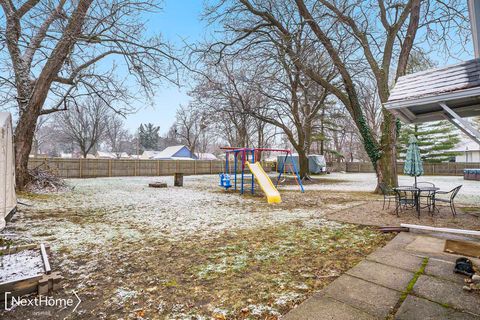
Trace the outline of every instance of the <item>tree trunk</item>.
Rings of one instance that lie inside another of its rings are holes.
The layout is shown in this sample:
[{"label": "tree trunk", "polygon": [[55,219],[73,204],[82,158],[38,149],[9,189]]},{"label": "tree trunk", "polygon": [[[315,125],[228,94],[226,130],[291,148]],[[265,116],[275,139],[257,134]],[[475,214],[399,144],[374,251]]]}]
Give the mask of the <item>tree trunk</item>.
[{"label": "tree trunk", "polygon": [[306,152],[302,150],[297,150],[298,154],[299,164],[299,168],[296,169],[299,170],[299,174],[301,179],[309,179],[309,168],[308,157]]},{"label": "tree trunk", "polygon": [[321,129],[320,134],[321,132],[320,149],[320,154],[323,155],[324,155],[325,149],[324,151],[325,135],[325,128],[324,124],[325,118],[325,108],[326,107],[322,108],[321,116],[321,120],[320,125],[321,123]]},{"label": "tree trunk", "polygon": [[29,155],[31,151],[34,134],[35,129],[38,117],[38,114],[26,111],[21,114],[16,127],[14,140],[15,148],[15,159],[16,181],[16,185],[19,190],[22,190],[29,181],[30,181],[31,177],[28,171],[28,165]]},{"label": "tree trunk", "polygon": [[[28,162],[37,122],[53,81],[58,74],[68,56],[71,52],[77,38],[81,33],[86,14],[93,0],[80,0],[67,25],[61,37],[49,56],[34,85],[32,87],[32,82],[25,70],[23,65],[24,61],[17,61],[13,58],[19,106],[19,119],[15,132],[15,153],[16,187],[21,190],[29,182],[31,177],[28,172]],[[8,42],[9,50],[18,51],[15,47],[19,44],[13,36],[20,37],[18,26],[8,26],[17,30],[13,33],[9,32],[9,37]],[[13,24],[20,23],[14,21]]]},{"label": "tree trunk", "polygon": [[38,157],[39,151],[39,141],[35,138],[35,134],[34,136],[32,144],[33,154],[33,155],[36,159]]},{"label": "tree trunk", "polygon": [[[381,155],[375,166],[377,177],[377,183],[384,183],[391,187],[398,186],[397,165],[396,156],[396,147],[397,129],[395,117],[388,111],[384,110],[383,112],[384,116],[384,120],[382,124],[381,141],[380,140]],[[379,189],[377,184],[377,192]]]}]

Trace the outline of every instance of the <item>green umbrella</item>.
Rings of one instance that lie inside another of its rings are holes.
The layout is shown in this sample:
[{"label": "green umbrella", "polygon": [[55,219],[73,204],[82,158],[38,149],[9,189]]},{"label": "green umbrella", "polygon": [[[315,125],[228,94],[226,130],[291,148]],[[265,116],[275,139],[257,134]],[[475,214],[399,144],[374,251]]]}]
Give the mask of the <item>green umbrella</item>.
[{"label": "green umbrella", "polygon": [[415,176],[415,187],[417,184],[417,177],[422,175],[424,173],[423,169],[421,156],[420,154],[420,150],[418,146],[418,142],[415,136],[412,133],[409,137],[409,143],[406,156],[404,167],[404,173],[411,176]]}]

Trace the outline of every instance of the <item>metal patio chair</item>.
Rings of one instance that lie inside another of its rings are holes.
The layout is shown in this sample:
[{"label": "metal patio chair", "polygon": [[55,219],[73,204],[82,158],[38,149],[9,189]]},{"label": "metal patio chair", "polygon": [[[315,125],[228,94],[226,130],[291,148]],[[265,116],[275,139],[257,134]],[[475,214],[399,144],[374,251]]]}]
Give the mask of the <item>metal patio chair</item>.
[{"label": "metal patio chair", "polygon": [[391,207],[390,206],[391,201],[396,199],[396,196],[395,191],[386,184],[382,182],[382,183],[379,184],[379,187],[383,195],[383,203],[382,210],[385,209],[385,206],[388,199],[388,203],[387,208]]},{"label": "metal patio chair", "polygon": [[[436,191],[433,196],[432,199],[433,203],[433,207],[439,211],[439,210],[436,206],[436,202],[448,203],[450,206],[451,211],[453,216],[456,216],[456,210],[454,202],[454,200],[462,186],[463,185],[460,185],[456,187],[449,191]],[[450,195],[449,198],[445,196]]]},{"label": "metal patio chair", "polygon": [[[426,199],[427,203],[427,207],[429,211],[429,213],[432,209],[433,202],[432,200],[434,195],[436,191],[435,188],[435,184],[430,182],[417,182],[416,186],[415,183],[413,186],[418,188],[420,191],[418,196],[419,200],[419,206],[422,199]],[[433,189],[431,190],[426,191],[423,189],[427,189],[429,188]],[[421,207],[424,208],[426,207]]]},{"label": "metal patio chair", "polygon": [[412,209],[416,209],[418,217],[419,216],[418,203],[418,199],[419,189],[415,187],[411,186],[400,186],[394,189],[396,194],[396,213],[398,217],[399,212],[407,209],[408,208]]}]

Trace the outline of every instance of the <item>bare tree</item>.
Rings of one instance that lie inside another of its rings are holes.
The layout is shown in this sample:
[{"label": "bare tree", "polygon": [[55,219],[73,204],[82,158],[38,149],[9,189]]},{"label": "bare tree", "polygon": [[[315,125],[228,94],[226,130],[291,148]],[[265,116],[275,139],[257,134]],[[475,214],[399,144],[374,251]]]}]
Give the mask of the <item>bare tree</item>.
[{"label": "bare tree", "polygon": [[110,151],[111,152],[115,153],[117,157],[120,157],[121,153],[126,151],[128,143],[129,145],[130,135],[127,129],[125,129],[125,125],[123,120],[120,115],[111,112],[111,115],[107,116],[105,120],[105,141]]},{"label": "bare tree", "polygon": [[345,121],[344,120],[345,115],[342,109],[336,103],[329,101],[323,105],[314,124],[312,136],[312,145],[316,146],[315,152],[316,152],[327,157],[334,155],[335,159],[339,159],[340,153],[339,155],[340,149],[329,147],[329,143],[332,139],[332,135],[343,130]]},{"label": "bare tree", "polygon": [[[316,121],[328,95],[328,91],[307,76],[294,62],[284,49],[283,39],[278,39],[278,42],[271,42],[257,43],[238,53],[232,58],[225,56],[221,57],[221,62],[208,68],[214,69],[224,76],[210,76],[218,83],[220,78],[222,82],[215,85],[217,98],[223,96],[228,97],[226,105],[235,107],[231,109],[233,117],[240,117],[254,123],[263,123],[279,129],[284,133],[293,147],[298,152],[300,167],[300,174],[302,178],[308,177],[308,158]],[[309,35],[301,24],[292,34],[291,49],[297,56],[307,60],[317,61],[316,72],[332,80],[336,74],[328,63],[322,63],[323,58],[308,45]],[[263,131],[265,127],[258,127],[258,142],[263,144]],[[203,95],[208,91],[202,90]],[[212,52],[207,49],[207,54]]]},{"label": "bare tree", "polygon": [[[368,1],[344,0],[337,1],[321,0],[316,1],[302,0],[270,0],[260,1],[241,0],[237,1],[220,1],[214,6],[208,9],[208,15],[213,21],[220,22],[226,32],[226,39],[209,46],[208,50],[217,52],[220,57],[234,55],[258,45],[268,42],[280,45],[296,67],[338,99],[347,109],[361,136],[365,150],[376,170],[378,182],[383,182],[389,185],[397,185],[396,158],[395,144],[397,136],[397,123],[395,117],[383,107],[378,139],[375,134],[378,129],[369,126],[359,92],[359,85],[365,81],[364,77],[373,78],[381,104],[388,100],[390,86],[393,81],[405,73],[410,54],[416,43],[426,43],[430,37],[438,40],[452,38],[452,29],[457,30],[456,36],[461,35],[466,26],[466,2],[454,0],[447,3],[440,1],[422,1],[418,0],[392,1],[381,0],[374,4]],[[295,49],[296,33],[301,26],[308,27],[310,38],[309,46],[322,54],[326,54],[326,58],[334,67],[338,75],[333,80],[318,72],[316,61],[299,56]]]},{"label": "bare tree", "polygon": [[195,103],[210,120],[211,127],[216,129],[218,134],[224,137],[228,145],[235,147],[248,147],[252,145],[251,137],[254,135],[254,128],[253,117],[246,112],[245,105],[250,102],[249,98],[253,97],[253,88],[247,85],[243,82],[239,82],[232,65],[232,61],[226,61],[216,64],[207,57],[204,61],[204,73],[207,76],[199,78],[197,86],[189,93],[194,99]]},{"label": "bare tree", "polygon": [[104,136],[106,129],[106,125],[108,121],[110,109],[106,103],[99,99],[94,99],[90,98],[80,102],[81,103],[71,108],[67,111],[59,113],[55,116],[55,120],[61,135],[65,139],[72,142],[78,146],[83,157],[86,158],[89,152],[95,147],[96,147]]},{"label": "bare tree", "polygon": [[166,134],[162,137],[161,138],[162,145],[162,149],[168,147],[168,146],[177,145],[181,143],[179,140],[178,134],[176,133],[176,129],[175,124],[171,126]]},{"label": "bare tree", "polygon": [[[324,108],[328,93],[325,89],[309,78],[280,50],[274,51],[274,56],[270,57],[268,66],[249,80],[257,84],[257,89],[261,95],[267,98],[266,103],[256,105],[248,111],[255,117],[280,129],[286,136],[291,144],[298,154],[301,178],[308,178],[309,166],[308,159],[316,124],[318,120],[320,111]],[[300,32],[298,40],[296,50],[303,50],[301,43],[303,40]],[[325,77],[333,77],[333,73],[329,72],[328,68],[324,68],[324,74],[331,73]]]},{"label": "bare tree", "polygon": [[40,149],[43,144],[48,140],[48,136],[52,133],[49,129],[48,131],[49,127],[48,118],[44,117],[39,120],[35,129],[33,140],[32,148],[32,152],[34,157],[37,157]]},{"label": "bare tree", "polygon": [[[108,103],[138,98],[145,94],[131,95],[131,91],[127,90],[134,82],[138,83],[145,93],[150,95],[153,86],[163,79],[176,81],[173,64],[174,59],[168,45],[157,34],[146,38],[145,24],[142,20],[142,12],[155,12],[160,8],[155,0],[106,0],[50,1],[28,0],[21,1],[0,0],[3,15],[0,19],[0,83],[2,98],[6,101],[14,101],[19,115],[15,133],[16,171],[17,187],[22,188],[29,180],[27,164],[36,125],[40,116],[67,109],[78,98],[88,95],[94,95]],[[117,77],[117,68],[123,68],[126,78]]]},{"label": "bare tree", "polygon": [[208,125],[208,121],[205,115],[197,108],[191,105],[187,106],[180,106],[176,113],[175,132],[180,141],[186,145],[190,150],[193,153],[197,152],[197,146],[203,134],[206,130]]}]

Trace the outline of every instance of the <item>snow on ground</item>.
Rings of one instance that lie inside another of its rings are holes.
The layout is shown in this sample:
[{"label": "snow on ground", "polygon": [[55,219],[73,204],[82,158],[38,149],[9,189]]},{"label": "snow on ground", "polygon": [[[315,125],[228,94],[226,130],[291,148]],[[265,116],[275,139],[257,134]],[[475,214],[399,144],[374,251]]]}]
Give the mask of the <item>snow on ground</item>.
[{"label": "snow on ground", "polygon": [[[300,207],[268,205],[262,197],[253,198],[249,195],[242,196],[235,192],[226,192],[218,186],[218,176],[214,175],[204,176],[185,176],[184,187],[173,187],[173,177],[135,177],[80,179],[68,179],[68,184],[74,187],[73,191],[43,199],[32,199],[34,207],[22,210],[15,222],[17,227],[33,239],[49,241],[53,247],[63,245],[80,248],[84,244],[104,244],[119,237],[127,241],[137,241],[145,239],[145,235],[156,238],[181,239],[192,235],[207,236],[215,236],[224,231],[272,226],[280,223],[301,220],[307,225],[323,225],[334,223],[324,219],[325,214],[354,206],[359,203],[354,201],[339,203],[328,203],[318,206],[313,204]],[[362,191],[369,192],[375,188],[375,174],[332,173],[320,177],[320,183],[305,185],[306,192],[316,190]],[[448,190],[459,184],[464,184],[458,198],[458,202],[471,205],[480,205],[480,183],[475,181],[464,181],[461,177],[429,176],[419,178],[419,181],[431,181],[444,190]],[[166,182],[169,188],[149,188],[147,184],[155,181]],[[400,176],[400,184],[412,184],[413,178]],[[287,189],[297,191],[298,186],[283,186],[280,191]],[[22,219],[20,215],[30,215],[31,220]],[[314,201],[315,196],[304,201]]]},{"label": "snow on ground", "polygon": [[14,281],[35,276],[44,273],[44,266],[42,258],[39,250],[24,250],[19,252],[4,255],[0,255],[0,283],[8,281]]},{"label": "snow on ground", "polygon": [[[136,312],[144,309],[149,318],[182,319],[212,318],[211,313],[234,318],[239,314],[249,314],[250,319],[263,319],[279,315],[301,301],[311,292],[324,286],[331,278],[314,279],[318,268],[327,268],[340,273],[387,240],[389,236],[380,234],[372,230],[325,219],[327,214],[363,203],[362,199],[352,199],[350,195],[323,197],[318,192],[280,191],[284,200],[282,204],[269,205],[261,194],[254,197],[248,193],[243,196],[234,191],[227,192],[218,186],[218,175],[203,176],[185,176],[184,187],[173,187],[173,177],[137,177],[78,179],[67,180],[73,191],[58,194],[44,195],[24,194],[20,200],[33,206],[22,206],[5,231],[16,236],[20,242],[48,243],[52,249],[52,265],[65,276],[64,289],[77,291],[86,303],[81,307],[86,313],[82,319],[99,318],[135,318]],[[167,182],[168,188],[149,188],[148,183]],[[312,256],[318,250],[323,254]]]},{"label": "snow on ground", "polygon": [[[241,196],[236,192],[224,192],[218,185],[218,175],[208,176],[185,176],[184,187],[173,187],[173,177],[137,177],[78,179],[68,180],[68,184],[74,187],[73,191],[43,199],[23,200],[32,203],[34,207],[23,210],[25,215],[31,214],[42,215],[42,220],[31,225],[21,226],[23,219],[18,215],[17,225],[35,238],[35,232],[45,232],[39,227],[49,224],[49,234],[62,243],[78,244],[85,243],[100,244],[120,236],[128,240],[143,239],[146,232],[154,236],[175,239],[191,235],[213,235],[225,230],[262,227],[295,220],[307,220],[312,224],[327,224],[331,223],[322,218],[326,210],[336,210],[339,206],[334,204],[327,208],[288,209],[269,205],[261,198],[253,198],[249,195]],[[168,183],[168,188],[149,188],[148,183],[158,181]],[[89,223],[77,223],[76,220],[84,220],[89,218]],[[33,227],[38,223],[38,231]]]},{"label": "snow on ground", "polygon": [[[308,185],[306,186],[306,190],[322,190],[355,191],[365,191],[369,192],[374,190],[376,186],[376,177],[374,173],[331,173],[331,174],[319,176],[323,179],[328,179],[333,181],[331,183]],[[464,180],[462,176],[422,176],[416,179],[418,182],[423,181],[427,181],[433,183],[442,190],[448,191],[459,185],[463,185],[457,197],[456,201],[459,203],[473,205],[480,205],[480,181]],[[403,176],[399,176],[399,185],[412,185],[414,182],[414,178],[409,176]],[[288,186],[288,189],[295,189],[295,186]],[[343,180],[341,181],[334,181],[336,180]]]},{"label": "snow on ground", "polygon": [[[138,177],[75,179],[67,180],[73,191],[55,195],[27,195],[20,201],[32,204],[32,207],[21,207],[7,227],[6,231],[34,243],[49,243],[53,251],[52,264],[68,278],[65,288],[74,289],[91,304],[82,306],[93,315],[117,315],[111,318],[133,318],[139,304],[151,315],[167,315],[171,318],[202,318],[204,314],[246,311],[253,318],[263,319],[302,301],[309,291],[320,288],[333,277],[348,269],[377,246],[384,243],[388,236],[379,234],[371,230],[325,219],[325,217],[348,208],[354,208],[380,196],[335,191],[353,191],[370,192],[374,189],[376,180],[373,174],[337,174],[319,176],[319,182],[305,186],[306,193],[300,196],[297,185],[280,187],[284,203],[269,206],[262,196],[240,195],[235,191],[227,192],[218,187],[218,175],[184,177],[184,187],[173,187],[173,177]],[[473,202],[478,198],[477,183],[464,181],[459,177],[426,177],[444,190],[461,183],[465,184],[459,199]],[[167,182],[168,188],[149,188],[148,183]],[[188,315],[186,301],[196,301],[196,307]],[[309,281],[321,270],[321,283]],[[401,184],[411,184],[412,178],[401,177]],[[117,316],[127,306],[129,316]],[[204,301],[212,302],[204,307]],[[318,256],[311,252],[322,252]]]}]

